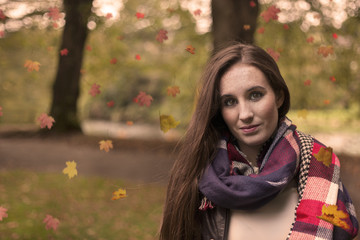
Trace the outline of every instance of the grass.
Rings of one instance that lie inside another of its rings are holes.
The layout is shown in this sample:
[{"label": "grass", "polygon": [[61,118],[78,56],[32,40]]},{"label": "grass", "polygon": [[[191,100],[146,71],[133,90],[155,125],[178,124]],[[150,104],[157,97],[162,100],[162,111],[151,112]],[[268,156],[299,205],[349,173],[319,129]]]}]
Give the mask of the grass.
[{"label": "grass", "polygon": [[[61,174],[39,173],[28,171],[10,170],[12,171],[0,171],[0,206],[7,208],[8,217],[3,219],[0,223],[0,239],[68,239],[102,239],[110,240],[114,239],[139,240],[145,240],[156,239],[160,223],[165,195],[165,186],[153,184],[135,185],[119,180],[94,177],[77,177],[70,179]],[[60,223],[57,230],[46,230],[43,221],[47,214],[59,219]],[[119,188],[126,188],[128,197],[118,200],[111,200],[112,192]]]}]

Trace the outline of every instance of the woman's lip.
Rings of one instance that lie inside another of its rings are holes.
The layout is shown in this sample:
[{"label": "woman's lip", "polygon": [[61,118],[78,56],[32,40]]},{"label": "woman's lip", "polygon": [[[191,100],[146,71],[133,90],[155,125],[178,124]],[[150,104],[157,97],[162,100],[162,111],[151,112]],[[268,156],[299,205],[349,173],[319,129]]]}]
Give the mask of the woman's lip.
[{"label": "woman's lip", "polygon": [[245,133],[249,133],[253,132],[257,129],[259,125],[248,125],[250,126],[246,126],[239,128]]}]

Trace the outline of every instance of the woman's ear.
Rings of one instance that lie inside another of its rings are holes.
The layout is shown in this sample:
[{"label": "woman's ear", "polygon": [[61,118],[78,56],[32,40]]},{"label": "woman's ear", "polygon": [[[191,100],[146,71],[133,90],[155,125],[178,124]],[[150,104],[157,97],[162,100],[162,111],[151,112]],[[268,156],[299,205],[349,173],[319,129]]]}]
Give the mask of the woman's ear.
[{"label": "woman's ear", "polygon": [[280,91],[276,96],[276,103],[278,110],[283,104],[284,100],[284,96],[283,91]]}]

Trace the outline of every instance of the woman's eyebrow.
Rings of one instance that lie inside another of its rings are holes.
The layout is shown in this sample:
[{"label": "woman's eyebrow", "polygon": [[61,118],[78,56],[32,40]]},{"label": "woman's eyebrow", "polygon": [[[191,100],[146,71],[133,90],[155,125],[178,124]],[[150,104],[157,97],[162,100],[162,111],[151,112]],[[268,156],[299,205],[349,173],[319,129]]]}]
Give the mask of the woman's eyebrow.
[{"label": "woman's eyebrow", "polygon": [[250,92],[256,90],[261,90],[266,91],[266,88],[262,86],[258,85],[259,86],[254,86],[248,89],[246,92]]}]

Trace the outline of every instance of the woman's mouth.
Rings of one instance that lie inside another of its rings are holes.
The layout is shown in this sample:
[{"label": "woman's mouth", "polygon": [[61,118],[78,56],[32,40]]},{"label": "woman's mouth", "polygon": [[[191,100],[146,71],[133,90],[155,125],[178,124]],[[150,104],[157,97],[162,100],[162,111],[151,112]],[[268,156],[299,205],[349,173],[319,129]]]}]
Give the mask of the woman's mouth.
[{"label": "woman's mouth", "polygon": [[255,132],[257,130],[259,125],[248,125],[250,126],[246,126],[239,128],[246,134],[247,134]]}]

